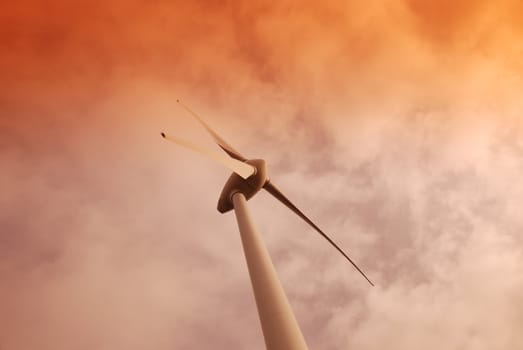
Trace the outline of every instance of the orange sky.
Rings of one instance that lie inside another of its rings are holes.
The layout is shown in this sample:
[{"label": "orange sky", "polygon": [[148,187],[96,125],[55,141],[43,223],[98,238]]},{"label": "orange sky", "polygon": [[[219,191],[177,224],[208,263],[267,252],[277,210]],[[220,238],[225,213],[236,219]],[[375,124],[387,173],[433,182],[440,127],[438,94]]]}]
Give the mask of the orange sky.
[{"label": "orange sky", "polygon": [[228,172],[211,163],[162,142],[158,133],[163,130],[213,148],[209,139],[174,101],[181,97],[244,154],[267,159],[272,179],[310,216],[358,260],[378,286],[372,289],[302,223],[263,194],[249,202],[311,349],[419,349],[513,349],[522,347],[523,281],[523,220],[519,212],[523,198],[520,176],[523,166],[523,3],[519,1],[334,1],[280,2],[276,5],[255,1],[25,1],[6,4],[0,14],[0,191],[0,349],[48,349],[95,348],[127,349],[262,348],[263,344],[233,216],[217,214],[215,204]]}]

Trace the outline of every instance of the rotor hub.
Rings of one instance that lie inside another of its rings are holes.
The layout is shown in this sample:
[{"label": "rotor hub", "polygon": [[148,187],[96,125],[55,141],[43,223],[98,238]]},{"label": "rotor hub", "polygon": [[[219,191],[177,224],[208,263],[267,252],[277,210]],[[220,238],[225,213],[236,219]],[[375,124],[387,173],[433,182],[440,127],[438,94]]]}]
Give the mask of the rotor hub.
[{"label": "rotor hub", "polygon": [[234,208],[232,198],[233,194],[239,192],[243,194],[247,200],[253,197],[264,185],[268,180],[266,162],[262,159],[251,159],[244,162],[255,167],[255,173],[246,179],[244,179],[235,173],[232,174],[227,181],[222,191],[219,199],[217,208],[220,213],[228,212]]}]

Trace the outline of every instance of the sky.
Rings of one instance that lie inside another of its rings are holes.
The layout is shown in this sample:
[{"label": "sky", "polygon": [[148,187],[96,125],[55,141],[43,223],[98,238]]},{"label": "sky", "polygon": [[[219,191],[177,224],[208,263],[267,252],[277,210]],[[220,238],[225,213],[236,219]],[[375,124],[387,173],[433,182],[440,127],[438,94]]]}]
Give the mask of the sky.
[{"label": "sky", "polygon": [[208,134],[174,102],[180,97],[245,156],[267,160],[271,180],[354,258],[376,284],[374,288],[306,224],[264,192],[249,200],[250,211],[267,246],[310,349],[490,349],[523,349],[523,217],[520,209],[523,202],[523,19],[522,1],[446,0],[435,2],[413,0],[240,2],[222,1],[23,0],[2,5],[0,24],[0,349],[264,349],[263,341],[234,215],[217,213],[216,202],[229,173],[219,165],[160,139],[162,130],[218,151]]}]

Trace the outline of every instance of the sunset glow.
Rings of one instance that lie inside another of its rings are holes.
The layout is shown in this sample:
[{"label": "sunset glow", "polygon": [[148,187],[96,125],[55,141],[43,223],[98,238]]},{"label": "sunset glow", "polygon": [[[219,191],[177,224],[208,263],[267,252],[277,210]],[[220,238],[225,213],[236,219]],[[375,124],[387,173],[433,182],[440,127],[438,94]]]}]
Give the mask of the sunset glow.
[{"label": "sunset glow", "polygon": [[0,25],[0,349],[68,350],[73,349],[264,349],[263,340],[233,214],[218,214],[215,204],[230,171],[161,139],[160,131],[220,151],[201,127],[175,101],[180,97],[236,148],[250,158],[266,158],[271,176],[292,200],[355,258],[377,286],[373,288],[305,224],[263,193],[249,201],[253,216],[266,242],[310,349],[406,350],[523,349],[523,180],[523,2],[471,0],[280,1],[276,4],[260,1],[40,1],[22,0],[2,5]]}]

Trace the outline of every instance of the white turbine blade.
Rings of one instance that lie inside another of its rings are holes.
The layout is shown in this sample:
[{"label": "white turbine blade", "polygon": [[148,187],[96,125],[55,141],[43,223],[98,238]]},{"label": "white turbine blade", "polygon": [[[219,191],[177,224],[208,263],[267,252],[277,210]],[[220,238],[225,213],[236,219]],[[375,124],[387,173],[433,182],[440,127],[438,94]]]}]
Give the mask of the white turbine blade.
[{"label": "white turbine blade", "polygon": [[333,246],[337,250],[349,261],[364,278],[368,281],[371,286],[374,286],[374,284],[360,268],[339,246],[326,234],[315,224],[283,194],[271,181],[267,181],[263,187],[267,191],[283,204],[295,213],[311,226]]},{"label": "white turbine blade", "polygon": [[221,137],[208,125],[204,121],[203,119],[182,102],[178,98],[176,101],[202,125],[213,138],[218,145],[222,149],[233,158],[244,162],[247,159],[237,151],[231,146]]},{"label": "white turbine blade", "polygon": [[238,160],[230,157],[224,154],[212,151],[199,146],[187,141],[168,135],[161,133],[162,137],[169,141],[199,153],[220,163],[232,171],[240,176],[244,179],[246,179],[255,173],[256,170],[254,166],[248,164]]}]

